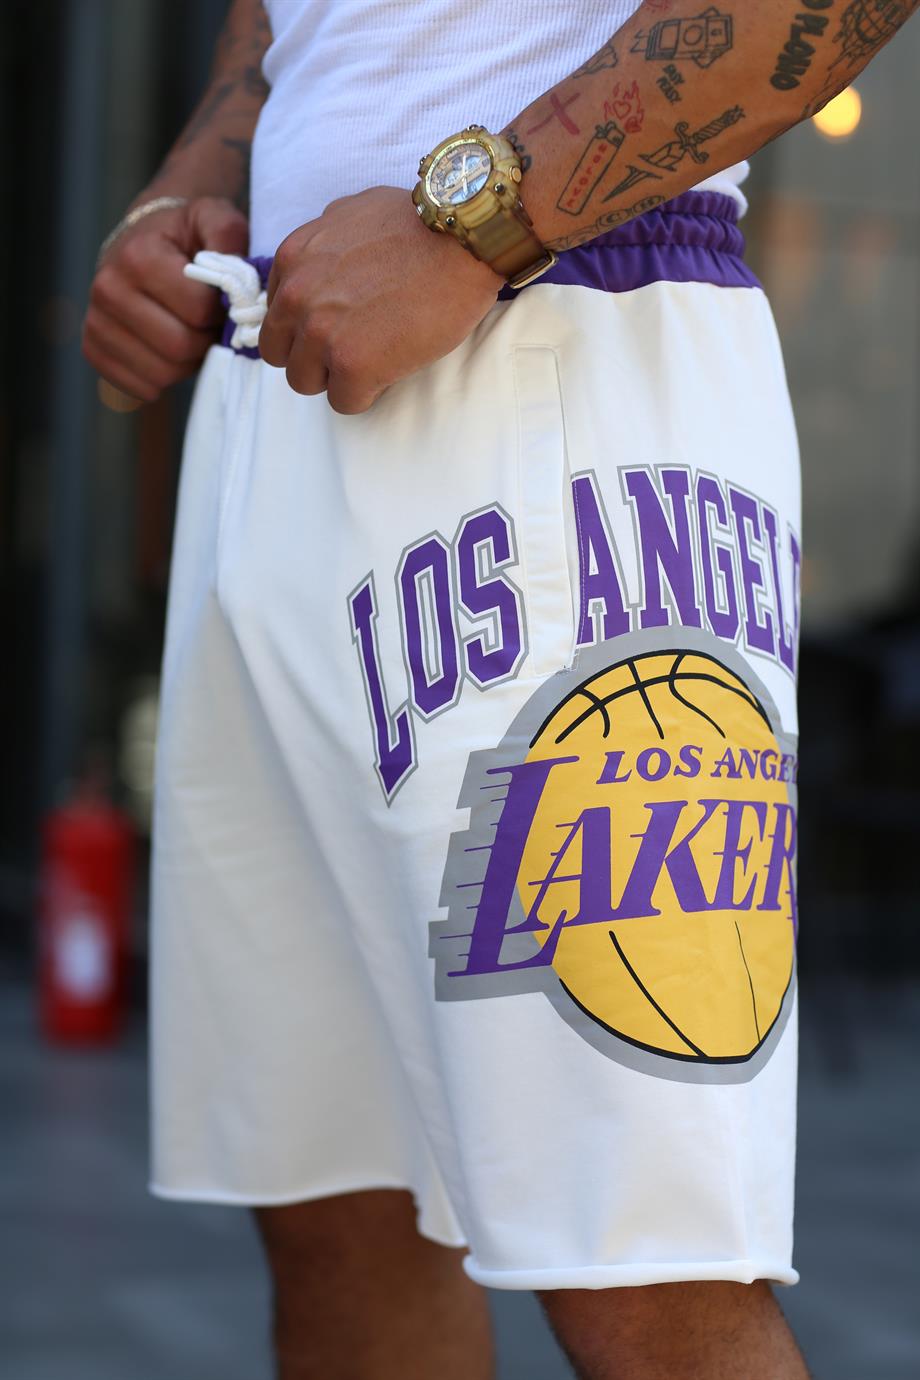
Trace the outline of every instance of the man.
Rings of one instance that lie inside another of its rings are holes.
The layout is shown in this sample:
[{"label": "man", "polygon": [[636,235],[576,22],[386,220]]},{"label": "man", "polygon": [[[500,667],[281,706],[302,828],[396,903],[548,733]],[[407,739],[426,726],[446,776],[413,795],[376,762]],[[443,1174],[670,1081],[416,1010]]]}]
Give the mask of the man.
[{"label": "man", "polygon": [[[482,1286],[535,1289],[579,1376],[796,1378],[807,1374],[768,1283],[790,1283],[795,1055],[795,692],[800,557],[798,455],[770,310],[740,256],[743,159],[846,86],[917,6],[888,0],[772,0],[759,6],[658,0],[523,6],[519,0],[312,4],[235,0],[205,98],[167,162],[103,251],[85,327],[86,357],[117,386],[147,400],[200,365],[228,303],[225,344],[206,353],[183,462],[164,663],[153,865],[154,1191],[255,1206],[272,1273],[280,1377],[488,1377],[494,1371]],[[252,143],[251,224],[243,215]]]}]

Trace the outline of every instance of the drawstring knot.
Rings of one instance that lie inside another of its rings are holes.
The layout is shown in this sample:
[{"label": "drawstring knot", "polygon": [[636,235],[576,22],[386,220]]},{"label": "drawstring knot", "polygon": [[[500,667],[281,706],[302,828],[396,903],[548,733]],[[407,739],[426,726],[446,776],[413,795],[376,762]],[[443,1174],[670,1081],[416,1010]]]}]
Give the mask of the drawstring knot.
[{"label": "drawstring knot", "polygon": [[257,347],[260,327],[267,311],[267,299],[257,269],[241,257],[205,250],[196,254],[194,261],[185,266],[184,273],[189,278],[220,289],[228,298],[228,315],[235,328],[229,343],[231,347],[238,350]]}]

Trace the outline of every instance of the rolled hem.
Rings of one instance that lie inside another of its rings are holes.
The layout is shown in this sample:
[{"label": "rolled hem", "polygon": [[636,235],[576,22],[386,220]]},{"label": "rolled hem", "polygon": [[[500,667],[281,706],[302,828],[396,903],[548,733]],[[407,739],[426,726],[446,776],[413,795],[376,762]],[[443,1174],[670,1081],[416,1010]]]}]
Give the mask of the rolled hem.
[{"label": "rolled hem", "polygon": [[790,1287],[799,1281],[799,1273],[789,1265],[779,1265],[774,1261],[747,1260],[577,1266],[545,1269],[497,1270],[482,1267],[473,1255],[467,1255],[462,1262],[465,1271],[476,1283],[492,1289],[520,1290],[599,1289],[694,1281],[729,1281],[749,1284],[761,1278]]},{"label": "rolled hem", "polygon": [[259,1207],[283,1206],[351,1193],[384,1189],[402,1190],[412,1194],[416,1209],[418,1230],[421,1235],[437,1244],[454,1248],[467,1246],[466,1239],[432,1228],[424,1218],[417,1192],[410,1185],[400,1181],[376,1178],[372,1180],[337,1181],[321,1186],[313,1186],[279,1192],[248,1191],[240,1192],[209,1187],[170,1187],[153,1180],[148,1182],[148,1192],[156,1198],[167,1201],[209,1204],[217,1206],[249,1208]]}]

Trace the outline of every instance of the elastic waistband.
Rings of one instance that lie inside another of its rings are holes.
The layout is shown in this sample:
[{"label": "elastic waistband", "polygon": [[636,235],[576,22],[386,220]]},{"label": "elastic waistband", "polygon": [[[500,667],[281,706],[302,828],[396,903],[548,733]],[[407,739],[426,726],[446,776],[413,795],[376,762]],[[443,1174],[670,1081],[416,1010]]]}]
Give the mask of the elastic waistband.
[{"label": "elastic waistband", "polygon": [[[689,191],[584,244],[560,254],[558,262],[535,282],[578,285],[608,292],[626,292],[661,281],[706,283],[722,287],[760,287],[759,281],[744,261],[745,241],[738,223],[738,205],[732,197],[723,193]],[[504,287],[498,296],[504,300],[518,295],[514,289]]]},{"label": "elastic waistband", "polygon": [[[502,288],[498,299],[509,300],[539,284],[559,284],[615,293],[629,291],[659,282],[696,282],[722,287],[758,288],[761,284],[744,260],[745,239],[738,225],[738,205],[729,195],[713,192],[690,191],[584,244],[560,254],[558,262],[533,284],[521,289]],[[201,254],[187,270],[193,276],[221,287],[228,313],[222,344],[256,359],[257,326],[253,332],[254,313],[264,312],[264,296],[258,301],[260,289],[265,290],[273,258],[257,257],[234,261],[239,270],[234,274],[227,271],[228,256]]]}]

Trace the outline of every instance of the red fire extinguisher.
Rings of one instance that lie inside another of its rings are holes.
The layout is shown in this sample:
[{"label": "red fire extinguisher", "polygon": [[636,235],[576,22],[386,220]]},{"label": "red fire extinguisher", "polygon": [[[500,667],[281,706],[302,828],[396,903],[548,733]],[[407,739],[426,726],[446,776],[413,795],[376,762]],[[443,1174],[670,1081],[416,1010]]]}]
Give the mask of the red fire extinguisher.
[{"label": "red fire extinguisher", "polygon": [[109,1042],[118,1035],[126,1003],[126,961],[135,867],[135,839],[130,819],[107,799],[101,774],[91,772],[64,803],[52,809],[44,820],[39,913],[39,1000],[41,1029],[48,1038],[64,1042]]}]

